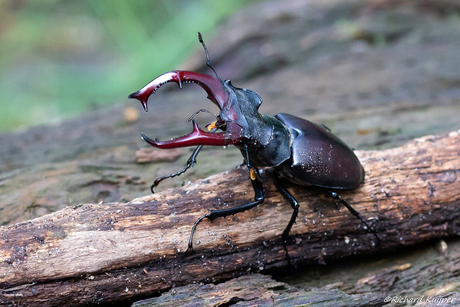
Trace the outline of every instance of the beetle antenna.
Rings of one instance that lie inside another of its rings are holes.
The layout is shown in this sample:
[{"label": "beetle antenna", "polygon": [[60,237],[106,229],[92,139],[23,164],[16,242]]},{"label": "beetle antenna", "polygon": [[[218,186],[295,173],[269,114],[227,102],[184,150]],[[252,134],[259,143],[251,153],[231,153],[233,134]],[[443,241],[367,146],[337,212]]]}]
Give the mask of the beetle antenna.
[{"label": "beetle antenna", "polygon": [[210,68],[211,68],[214,73],[218,79],[220,79],[217,73],[213,67],[212,67],[210,63],[210,59],[208,51],[206,46],[203,40],[202,36],[200,32],[198,32],[198,37],[199,41],[202,45],[205,51],[207,60],[206,65]]},{"label": "beetle antenna", "polygon": [[217,122],[218,118],[217,115],[205,109],[199,109],[199,110],[194,113],[194,114],[189,117],[188,122],[192,121],[195,116],[199,113],[202,112],[206,112],[210,114],[215,117],[215,118]]}]

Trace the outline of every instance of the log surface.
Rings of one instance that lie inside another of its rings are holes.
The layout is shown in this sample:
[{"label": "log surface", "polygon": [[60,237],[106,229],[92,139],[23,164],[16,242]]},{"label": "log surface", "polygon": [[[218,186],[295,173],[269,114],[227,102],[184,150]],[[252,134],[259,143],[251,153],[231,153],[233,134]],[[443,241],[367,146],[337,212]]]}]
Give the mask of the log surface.
[{"label": "log surface", "polygon": [[30,306],[40,306],[45,302],[50,306],[58,306],[64,303],[75,305],[127,301],[165,291],[172,287],[198,282],[218,282],[249,271],[253,272],[288,266],[296,262],[315,263],[330,259],[397,248],[430,239],[459,233],[460,201],[460,181],[456,179],[460,171],[460,137],[458,131],[442,136],[429,136],[415,140],[402,147],[381,151],[357,151],[366,171],[366,181],[362,187],[341,194],[363,217],[369,221],[382,240],[381,246],[375,246],[374,239],[346,209],[337,210],[333,201],[325,197],[320,191],[292,186],[291,190],[300,203],[299,217],[291,232],[292,241],[287,246],[290,259],[288,264],[280,236],[293,211],[277,192],[267,171],[262,174],[266,196],[264,204],[244,213],[210,222],[205,219],[198,227],[195,236],[195,253],[184,253],[193,223],[210,209],[234,206],[250,201],[253,195],[246,168],[239,168],[184,186],[134,200],[128,203],[111,203],[85,204],[67,208],[39,218],[0,228],[0,270],[1,300],[9,305],[19,301]]},{"label": "log surface", "polygon": [[337,289],[332,290],[326,289],[305,291],[299,290],[282,282],[278,282],[265,275],[258,274],[244,276],[216,285],[202,285],[194,284],[173,289],[173,291],[158,298],[154,298],[134,303],[132,307],[169,306],[213,306],[226,304],[230,305],[238,303],[238,306],[270,306],[274,305],[279,306],[334,306],[339,307],[378,306],[382,306],[383,302],[380,296],[371,293],[363,295],[348,295]]}]

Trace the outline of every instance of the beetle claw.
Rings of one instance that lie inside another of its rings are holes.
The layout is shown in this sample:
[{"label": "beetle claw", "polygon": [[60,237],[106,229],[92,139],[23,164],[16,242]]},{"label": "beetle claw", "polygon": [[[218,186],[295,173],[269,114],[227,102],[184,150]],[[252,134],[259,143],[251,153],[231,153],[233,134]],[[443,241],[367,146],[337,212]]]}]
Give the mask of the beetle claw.
[{"label": "beetle claw", "polygon": [[152,146],[165,149],[174,148],[202,145],[221,146],[234,145],[238,143],[242,140],[243,130],[239,125],[228,123],[226,132],[220,133],[212,133],[201,130],[195,120],[192,120],[193,126],[193,130],[190,134],[168,141],[159,141],[157,138],[153,140],[149,138],[143,133],[141,133],[142,139],[143,139]]},{"label": "beetle claw", "polygon": [[138,99],[142,104],[146,112],[148,110],[147,103],[150,96],[157,91],[160,87],[169,82],[174,82],[178,84],[179,88],[183,88],[183,83],[195,83],[199,85],[207,92],[208,98],[222,110],[227,106],[229,98],[229,93],[220,79],[212,76],[188,71],[171,71],[157,77],[150,82],[138,91],[129,95],[128,98]]}]

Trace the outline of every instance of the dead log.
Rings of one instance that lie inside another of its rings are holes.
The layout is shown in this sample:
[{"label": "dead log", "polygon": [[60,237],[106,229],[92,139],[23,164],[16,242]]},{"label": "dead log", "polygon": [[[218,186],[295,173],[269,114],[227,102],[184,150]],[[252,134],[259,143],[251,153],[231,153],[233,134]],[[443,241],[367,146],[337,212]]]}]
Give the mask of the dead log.
[{"label": "dead log", "polygon": [[171,306],[229,306],[237,303],[241,307],[274,305],[283,306],[346,306],[351,307],[368,306],[381,306],[385,303],[380,296],[372,293],[349,295],[337,289],[326,289],[300,290],[285,283],[276,281],[268,276],[260,274],[247,275],[216,285],[206,285],[192,284],[185,286],[176,288],[161,296],[134,303],[132,307]]},{"label": "dead log", "polygon": [[[238,168],[226,173],[218,174],[186,186],[139,198],[127,203],[80,204],[28,221],[0,228],[0,303],[7,305],[48,306],[98,304],[135,300],[160,293],[173,287],[199,282],[216,282],[251,272],[289,266],[280,236],[290,217],[292,210],[272,185],[269,171],[262,174],[267,198],[263,205],[232,217],[218,219],[211,223],[205,220],[199,226],[195,235],[195,253],[184,253],[193,223],[210,209],[239,205],[252,199],[253,195],[246,168]],[[433,238],[459,233],[460,199],[460,183],[457,179],[460,169],[460,137],[457,131],[445,136],[429,136],[415,140],[402,147],[383,151],[369,151],[357,152],[366,170],[366,182],[361,188],[340,194],[369,221],[382,240],[381,246],[375,246],[374,239],[346,209],[338,210],[333,201],[324,196],[321,191],[292,186],[291,190],[300,203],[299,217],[291,232],[292,241],[287,247],[291,264],[298,261],[315,262],[362,253],[368,253],[391,249]]]},{"label": "dead log", "polygon": [[[276,280],[267,275],[249,274],[219,284],[192,284],[174,288],[157,297],[135,302],[132,307],[169,306],[227,306],[238,303],[238,306],[265,306],[269,305],[284,306],[380,306],[391,303],[398,306],[404,304],[408,305],[439,306],[457,306],[460,299],[458,280],[460,272],[460,241],[456,238],[451,238],[448,245],[443,239],[435,240],[439,243],[434,252],[433,244],[428,243],[403,249],[412,251],[409,253],[399,250],[391,255],[380,254],[376,257],[355,257],[332,262],[327,265],[310,266],[304,270],[284,270],[278,274]],[[344,263],[354,262],[356,270],[344,268]],[[434,258],[428,254],[437,254]],[[418,258],[423,258],[422,263]]]}]

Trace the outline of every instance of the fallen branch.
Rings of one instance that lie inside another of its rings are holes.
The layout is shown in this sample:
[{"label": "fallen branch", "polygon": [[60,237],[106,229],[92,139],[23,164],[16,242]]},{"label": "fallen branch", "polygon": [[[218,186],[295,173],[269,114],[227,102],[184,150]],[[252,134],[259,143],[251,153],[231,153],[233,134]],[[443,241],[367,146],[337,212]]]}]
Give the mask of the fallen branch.
[{"label": "fallen branch", "polygon": [[[118,203],[81,204],[32,220],[0,228],[0,303],[9,305],[20,303],[29,306],[48,306],[98,304],[133,300],[165,291],[172,287],[198,282],[216,282],[243,274],[248,271],[259,271],[289,265],[281,240],[281,233],[289,220],[292,210],[275,189],[268,172],[262,173],[267,200],[255,209],[227,218],[220,218],[211,223],[205,219],[197,228],[194,245],[195,253],[184,253],[193,223],[210,209],[234,206],[250,201],[253,195],[246,168],[237,168],[227,173],[219,174],[183,187],[136,199],[126,204]],[[345,209],[338,210],[333,201],[317,190],[292,186],[291,190],[300,203],[299,217],[291,232],[292,242],[287,245],[291,266],[295,261],[314,262],[361,253],[368,253],[416,243],[427,239],[459,233],[460,201],[460,181],[456,179],[460,171],[460,136],[456,131],[446,136],[429,136],[415,140],[402,147],[383,151],[357,152],[366,170],[366,182],[360,189],[340,193],[373,227],[382,240],[381,246],[375,246],[373,236]]]}]

